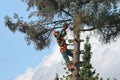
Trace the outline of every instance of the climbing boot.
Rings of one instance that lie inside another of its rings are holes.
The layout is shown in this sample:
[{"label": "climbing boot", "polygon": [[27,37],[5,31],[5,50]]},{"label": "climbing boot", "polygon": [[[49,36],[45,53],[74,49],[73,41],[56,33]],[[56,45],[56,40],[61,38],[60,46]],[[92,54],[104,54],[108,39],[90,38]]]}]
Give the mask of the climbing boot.
[{"label": "climbing boot", "polygon": [[68,69],[69,71],[73,71],[73,63],[70,61],[68,64]]}]

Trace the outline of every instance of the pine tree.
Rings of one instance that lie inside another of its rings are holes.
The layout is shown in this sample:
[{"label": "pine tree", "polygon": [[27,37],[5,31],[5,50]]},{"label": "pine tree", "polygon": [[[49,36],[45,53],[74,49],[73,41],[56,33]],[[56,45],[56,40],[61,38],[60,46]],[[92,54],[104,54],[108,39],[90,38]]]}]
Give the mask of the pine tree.
[{"label": "pine tree", "polygon": [[[36,11],[32,13],[27,17],[29,17],[33,16],[38,17],[38,19],[29,23],[28,23],[21,19],[21,17],[20,17],[15,14],[14,18],[15,20],[13,20],[7,16],[5,18],[5,23],[12,32],[19,31],[25,34],[26,34],[26,40],[28,43],[29,45],[32,41],[35,45],[36,49],[41,50],[49,46],[51,41],[51,33],[56,29],[61,28],[61,27],[64,23],[68,23],[69,26],[72,26],[71,29],[73,31],[74,35],[74,39],[73,41],[74,45],[73,58],[74,70],[72,73],[73,80],[79,80],[81,73],[79,73],[80,66],[78,65],[80,61],[80,48],[81,38],[80,36],[81,32],[90,31],[94,31],[98,32],[96,34],[100,35],[100,39],[103,43],[107,43],[115,40],[120,34],[120,12],[118,9],[118,4],[119,0],[21,0],[28,4],[28,10],[29,10],[34,7]],[[15,21],[16,20],[16,22],[12,22]]]},{"label": "pine tree", "polygon": [[91,60],[91,54],[92,56],[91,48],[91,44],[89,42],[89,38],[87,35],[86,40],[86,41],[84,45],[84,51],[82,57],[82,65],[80,71],[81,75],[79,76],[81,76],[81,80],[99,80],[97,78],[99,77],[95,76],[95,69],[93,72],[93,68],[90,62]]},{"label": "pine tree", "polygon": [[58,74],[56,72],[56,75],[55,80],[59,80]]}]

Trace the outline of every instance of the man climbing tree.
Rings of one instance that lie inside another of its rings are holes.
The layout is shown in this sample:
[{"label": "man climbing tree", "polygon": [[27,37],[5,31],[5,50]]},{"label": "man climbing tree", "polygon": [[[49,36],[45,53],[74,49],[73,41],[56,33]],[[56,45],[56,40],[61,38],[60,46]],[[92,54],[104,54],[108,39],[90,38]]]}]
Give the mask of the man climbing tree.
[{"label": "man climbing tree", "polygon": [[60,47],[60,51],[65,61],[66,65],[70,71],[71,68],[72,70],[72,63],[68,63],[70,62],[69,57],[69,56],[73,57],[73,55],[71,51],[67,49],[67,45],[64,38],[66,34],[66,30],[68,27],[69,26],[65,23],[62,28],[61,32],[57,31],[54,31],[54,35],[58,44]]}]

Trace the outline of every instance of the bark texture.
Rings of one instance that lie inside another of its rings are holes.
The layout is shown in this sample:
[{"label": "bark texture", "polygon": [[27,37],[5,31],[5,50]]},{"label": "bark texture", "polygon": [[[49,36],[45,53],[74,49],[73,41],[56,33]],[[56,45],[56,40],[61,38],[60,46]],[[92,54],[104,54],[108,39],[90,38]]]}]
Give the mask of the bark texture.
[{"label": "bark texture", "polygon": [[74,36],[74,47],[73,60],[73,65],[74,71],[73,69],[72,76],[73,80],[80,80],[80,76],[78,75],[80,75],[79,70],[80,72],[79,62],[80,64],[80,38],[79,29],[79,25],[75,25]]}]

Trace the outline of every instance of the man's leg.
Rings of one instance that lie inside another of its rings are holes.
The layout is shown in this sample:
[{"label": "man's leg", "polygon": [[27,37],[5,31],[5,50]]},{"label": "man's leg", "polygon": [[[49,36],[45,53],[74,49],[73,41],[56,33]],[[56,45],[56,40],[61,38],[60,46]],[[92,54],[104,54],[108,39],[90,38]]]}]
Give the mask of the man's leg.
[{"label": "man's leg", "polygon": [[73,59],[73,53],[69,50],[67,49],[66,51],[67,55],[71,56]]},{"label": "man's leg", "polygon": [[[71,71],[73,71],[73,63],[74,62],[70,61],[68,63],[68,69]],[[73,53],[69,50],[68,49],[66,50],[67,56],[71,56],[73,59]]]},{"label": "man's leg", "polygon": [[68,66],[69,60],[69,58],[65,50],[62,54],[63,57],[65,61],[66,65],[67,66]]}]

